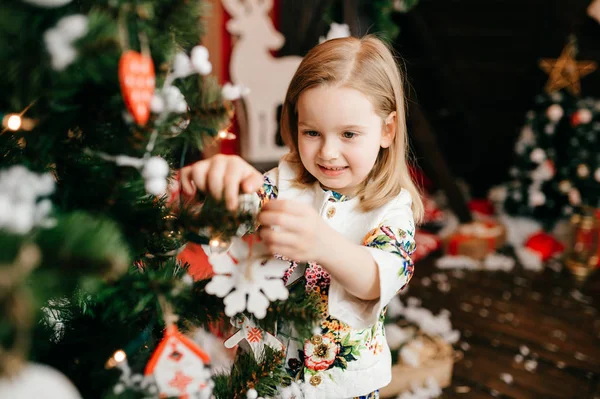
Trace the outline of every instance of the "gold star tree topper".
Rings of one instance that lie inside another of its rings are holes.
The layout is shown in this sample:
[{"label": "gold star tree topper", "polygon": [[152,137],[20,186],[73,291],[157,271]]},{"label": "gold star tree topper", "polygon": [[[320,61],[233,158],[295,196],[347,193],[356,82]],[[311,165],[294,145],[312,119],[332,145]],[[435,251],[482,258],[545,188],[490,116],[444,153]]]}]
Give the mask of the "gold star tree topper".
[{"label": "gold star tree topper", "polygon": [[574,96],[579,96],[581,92],[580,78],[593,72],[597,69],[597,64],[593,61],[575,61],[577,50],[576,39],[571,37],[558,59],[541,59],[540,66],[545,72],[549,74],[549,78],[545,87],[546,93],[551,93],[566,87]]}]

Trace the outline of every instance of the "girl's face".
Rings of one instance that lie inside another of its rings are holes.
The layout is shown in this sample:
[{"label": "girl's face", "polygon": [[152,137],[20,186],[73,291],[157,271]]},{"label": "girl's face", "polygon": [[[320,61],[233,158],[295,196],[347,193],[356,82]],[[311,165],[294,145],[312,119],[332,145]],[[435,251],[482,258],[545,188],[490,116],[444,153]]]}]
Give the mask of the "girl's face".
[{"label": "girl's face", "polygon": [[298,150],[303,165],[321,184],[325,188],[347,195],[354,195],[370,173],[376,161],[380,148],[386,148],[391,145],[395,132],[395,114],[393,113],[384,121],[375,111],[371,102],[363,93],[351,88],[322,85],[302,91],[297,103],[298,121]]}]

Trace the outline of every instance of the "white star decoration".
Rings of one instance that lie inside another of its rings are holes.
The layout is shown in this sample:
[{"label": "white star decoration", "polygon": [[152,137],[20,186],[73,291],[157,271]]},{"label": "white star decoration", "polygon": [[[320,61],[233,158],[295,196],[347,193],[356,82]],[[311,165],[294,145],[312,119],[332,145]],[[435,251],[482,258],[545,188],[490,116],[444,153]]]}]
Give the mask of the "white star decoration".
[{"label": "white star decoration", "polygon": [[231,317],[246,310],[254,314],[257,318],[261,319],[265,317],[270,301],[287,299],[288,291],[281,278],[290,263],[275,259],[267,252],[265,247],[254,236],[250,237],[250,246],[244,239],[234,236],[229,251],[210,255],[209,260],[213,267],[215,274],[206,287],[206,292],[224,299],[225,309],[225,314]]}]

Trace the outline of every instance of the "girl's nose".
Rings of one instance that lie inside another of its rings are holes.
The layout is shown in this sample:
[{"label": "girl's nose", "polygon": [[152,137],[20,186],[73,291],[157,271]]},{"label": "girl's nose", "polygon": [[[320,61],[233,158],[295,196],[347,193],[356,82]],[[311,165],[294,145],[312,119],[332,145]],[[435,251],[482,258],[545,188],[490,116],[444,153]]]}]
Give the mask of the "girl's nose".
[{"label": "girl's nose", "polygon": [[332,140],[326,140],[321,147],[320,152],[320,156],[324,161],[336,159],[339,157],[339,151],[338,147],[334,141]]}]

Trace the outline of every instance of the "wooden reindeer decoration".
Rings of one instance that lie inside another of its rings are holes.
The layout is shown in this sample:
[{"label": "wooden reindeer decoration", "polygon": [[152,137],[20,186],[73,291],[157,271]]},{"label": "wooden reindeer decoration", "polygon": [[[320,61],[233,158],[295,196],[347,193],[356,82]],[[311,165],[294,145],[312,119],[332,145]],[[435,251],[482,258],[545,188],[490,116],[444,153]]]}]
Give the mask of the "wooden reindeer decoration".
[{"label": "wooden reindeer decoration", "polygon": [[277,108],[283,103],[288,86],[302,58],[298,56],[273,57],[269,51],[281,49],[285,41],[284,36],[276,30],[268,14],[273,4],[273,0],[222,0],[223,7],[233,17],[227,24],[227,30],[237,37],[232,50],[230,65],[230,73],[233,83],[250,89],[248,94],[243,96],[246,120],[245,131],[240,135],[242,156],[250,162],[274,162],[287,152],[287,148],[277,145],[276,138],[278,125]]}]

